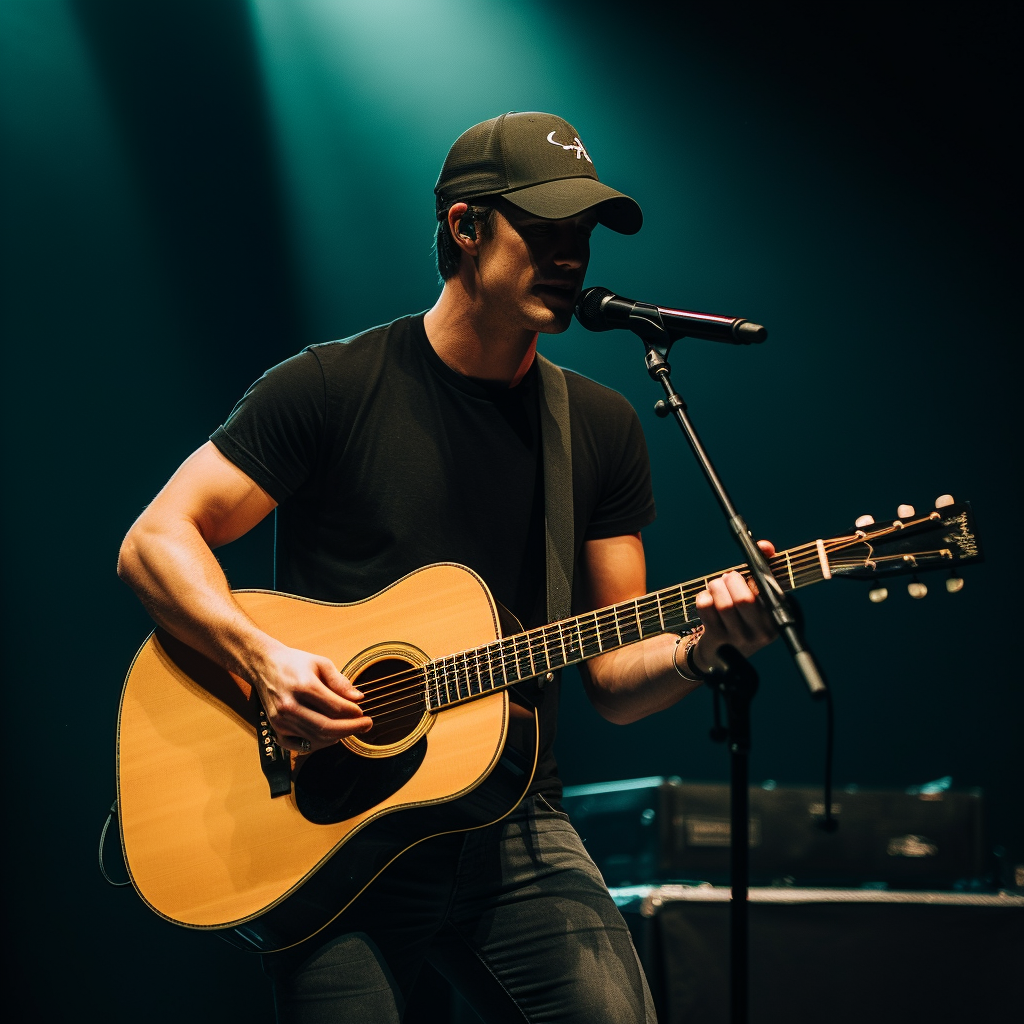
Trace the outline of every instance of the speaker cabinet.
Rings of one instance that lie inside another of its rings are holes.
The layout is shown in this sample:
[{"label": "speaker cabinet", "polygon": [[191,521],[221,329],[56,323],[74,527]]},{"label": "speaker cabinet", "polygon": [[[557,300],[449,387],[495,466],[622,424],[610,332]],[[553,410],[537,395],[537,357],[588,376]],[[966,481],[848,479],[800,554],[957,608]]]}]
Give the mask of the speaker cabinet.
[{"label": "speaker cabinet", "polygon": [[[905,1024],[909,1022],[1007,1022],[1021,1019],[1020,967],[1024,957],[1024,898],[1018,896],[866,890],[758,888],[750,890],[750,1024]],[[612,891],[629,924],[654,994],[661,1024],[727,1024],[729,1017],[729,892],[728,888],[666,886]]]}]

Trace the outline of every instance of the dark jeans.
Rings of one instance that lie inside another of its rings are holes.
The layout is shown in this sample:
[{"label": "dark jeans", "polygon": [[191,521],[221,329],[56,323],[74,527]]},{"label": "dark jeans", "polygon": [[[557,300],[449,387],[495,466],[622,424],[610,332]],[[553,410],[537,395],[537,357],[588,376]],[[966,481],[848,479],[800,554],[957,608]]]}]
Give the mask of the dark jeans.
[{"label": "dark jeans", "polygon": [[333,926],[295,949],[264,957],[265,969],[272,976],[279,1024],[328,1024],[401,1021],[405,1000],[425,959],[447,978],[488,1024],[551,1022],[566,1024],[655,1024],[654,1006],[628,931],[599,873],[565,814],[554,810],[540,797],[527,798],[507,819],[483,829],[431,839],[410,850],[393,863]]}]

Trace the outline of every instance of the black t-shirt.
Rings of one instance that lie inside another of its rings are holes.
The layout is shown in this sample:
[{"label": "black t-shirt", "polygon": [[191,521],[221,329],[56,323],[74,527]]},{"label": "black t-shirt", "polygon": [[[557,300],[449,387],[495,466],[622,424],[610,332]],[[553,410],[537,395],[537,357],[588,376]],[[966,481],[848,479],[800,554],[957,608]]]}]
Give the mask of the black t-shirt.
[{"label": "black t-shirt", "polygon": [[[539,385],[536,364],[514,389],[462,377],[440,360],[427,339],[420,314],[345,340],[312,346],[270,370],[252,386],[211,439],[221,452],[276,499],[275,587],[281,591],[332,602],[351,602],[370,596],[422,565],[445,561],[467,564],[486,581],[494,596],[530,628],[546,621],[542,460],[539,430]],[[570,410],[576,554],[585,540],[635,533],[655,518],[645,440],[634,410],[621,395],[578,374],[565,371]],[[532,790],[557,800],[561,792],[552,751],[557,717],[558,683],[551,683],[540,701],[540,759]]]}]

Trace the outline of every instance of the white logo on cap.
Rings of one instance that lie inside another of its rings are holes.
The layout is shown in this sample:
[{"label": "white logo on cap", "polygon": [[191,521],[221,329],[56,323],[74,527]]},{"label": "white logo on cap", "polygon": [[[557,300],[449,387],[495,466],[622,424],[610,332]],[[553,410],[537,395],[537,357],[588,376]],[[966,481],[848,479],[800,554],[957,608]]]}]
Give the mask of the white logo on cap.
[{"label": "white logo on cap", "polygon": [[574,136],[574,142],[570,144],[562,144],[554,139],[555,131],[553,131],[547,135],[547,141],[553,145],[558,146],[564,150],[569,151],[575,151],[577,160],[582,157],[592,164],[592,161],[579,138]]}]

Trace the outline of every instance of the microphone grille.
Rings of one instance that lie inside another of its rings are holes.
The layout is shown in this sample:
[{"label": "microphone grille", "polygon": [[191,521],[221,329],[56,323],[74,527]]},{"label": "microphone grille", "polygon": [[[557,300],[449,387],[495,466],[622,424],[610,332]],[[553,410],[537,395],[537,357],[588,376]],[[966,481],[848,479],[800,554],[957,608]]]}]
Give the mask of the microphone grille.
[{"label": "microphone grille", "polygon": [[601,304],[606,297],[614,294],[608,289],[597,285],[584,290],[579,297],[575,309],[575,314],[577,319],[583,327],[591,331],[603,331],[612,329],[613,325],[606,323],[601,313]]}]

